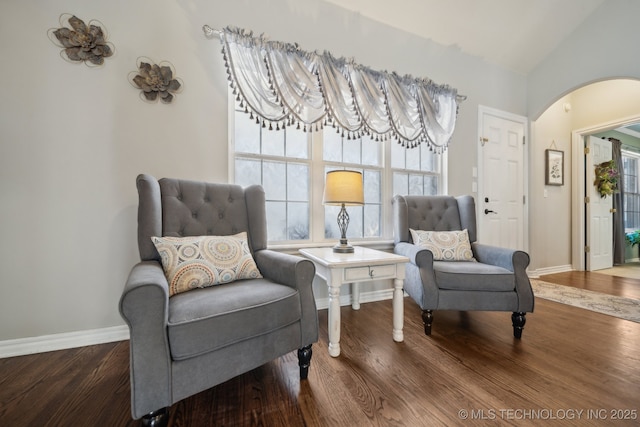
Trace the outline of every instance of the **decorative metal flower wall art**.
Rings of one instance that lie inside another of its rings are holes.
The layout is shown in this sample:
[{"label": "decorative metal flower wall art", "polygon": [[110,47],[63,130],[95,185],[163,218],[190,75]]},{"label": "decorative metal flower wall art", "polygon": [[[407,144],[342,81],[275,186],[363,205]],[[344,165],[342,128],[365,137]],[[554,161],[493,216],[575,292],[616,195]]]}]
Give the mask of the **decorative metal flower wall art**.
[{"label": "decorative metal flower wall art", "polygon": [[[103,26],[99,21],[93,20],[89,21],[88,25],[83,21],[74,15],[66,14],[60,15],[60,22],[61,28],[55,29],[50,29],[48,32],[49,38],[57,45],[64,48],[61,52],[61,56],[67,60],[73,62],[83,62],[87,65],[92,66],[98,66],[104,64],[104,59],[113,55],[115,49],[112,43],[108,42]],[[67,20],[71,28],[64,27],[63,21]]]},{"label": "decorative metal flower wall art", "polygon": [[175,72],[173,65],[168,62],[164,61],[157,64],[147,58],[138,58],[138,71],[134,71],[129,74],[130,81],[134,87],[141,89],[141,98],[151,102],[159,100],[164,103],[171,103],[174,98],[174,94],[179,93],[183,86],[181,79],[174,77]]}]

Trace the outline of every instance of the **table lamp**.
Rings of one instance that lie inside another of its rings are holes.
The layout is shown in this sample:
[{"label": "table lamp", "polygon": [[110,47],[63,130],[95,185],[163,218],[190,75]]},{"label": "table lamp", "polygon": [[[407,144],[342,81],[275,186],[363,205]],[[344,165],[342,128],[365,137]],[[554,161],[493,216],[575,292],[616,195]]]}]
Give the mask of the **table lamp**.
[{"label": "table lamp", "polygon": [[349,216],[344,206],[358,206],[364,204],[363,185],[362,173],[357,171],[341,170],[327,172],[323,200],[323,204],[341,206],[341,209],[337,217],[337,221],[341,234],[340,242],[333,247],[333,251],[339,253],[354,253],[354,248],[347,243],[346,233],[349,222]]}]

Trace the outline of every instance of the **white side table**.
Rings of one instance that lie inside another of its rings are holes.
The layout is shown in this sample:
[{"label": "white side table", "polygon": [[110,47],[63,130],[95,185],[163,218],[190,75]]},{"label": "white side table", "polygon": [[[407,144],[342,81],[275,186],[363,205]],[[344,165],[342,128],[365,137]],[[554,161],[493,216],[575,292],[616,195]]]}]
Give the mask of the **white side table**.
[{"label": "white side table", "polygon": [[317,248],[301,249],[300,254],[314,262],[316,269],[316,274],[325,280],[328,286],[329,300],[328,316],[329,354],[334,357],[340,356],[340,288],[343,283],[352,283],[352,308],[358,310],[360,306],[359,301],[359,283],[364,282],[369,282],[374,280],[393,279],[393,339],[397,342],[403,342],[403,318],[404,314],[403,297],[403,283],[405,275],[404,264],[410,261],[407,257],[362,247],[356,246],[354,253],[334,253],[332,248]]}]

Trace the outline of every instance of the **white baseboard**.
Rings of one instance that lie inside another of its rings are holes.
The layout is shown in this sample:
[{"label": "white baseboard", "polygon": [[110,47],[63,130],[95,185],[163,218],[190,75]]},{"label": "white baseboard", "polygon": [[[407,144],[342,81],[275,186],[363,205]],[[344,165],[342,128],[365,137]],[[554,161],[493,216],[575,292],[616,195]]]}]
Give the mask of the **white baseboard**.
[{"label": "white baseboard", "polygon": [[0,341],[0,358],[4,358],[66,349],[106,343],[125,340],[129,340],[129,331],[128,326],[119,326],[97,329],[56,334],[42,336]]},{"label": "white baseboard", "polygon": [[552,274],[565,272],[574,271],[572,265],[564,265],[562,266],[547,267],[534,270],[528,270],[527,273],[529,277],[533,278],[537,278],[542,275]]},{"label": "white baseboard", "polygon": [[[126,325],[118,326],[99,329],[80,331],[42,336],[0,341],[0,358],[5,358],[66,349],[101,344],[129,339],[129,330]],[[392,299],[393,289],[387,289],[360,293],[360,302],[364,303]],[[317,309],[327,309],[329,304],[328,297],[316,300]],[[351,295],[341,295],[340,300],[340,306],[351,305]]]}]

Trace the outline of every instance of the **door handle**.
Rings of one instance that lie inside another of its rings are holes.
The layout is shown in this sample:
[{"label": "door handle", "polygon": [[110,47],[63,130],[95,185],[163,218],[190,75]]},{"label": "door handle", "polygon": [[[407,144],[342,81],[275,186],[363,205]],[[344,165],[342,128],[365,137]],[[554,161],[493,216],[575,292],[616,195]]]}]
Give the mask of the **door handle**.
[{"label": "door handle", "polygon": [[487,214],[492,213],[496,214],[498,213],[492,210],[486,209],[485,208],[484,213]]}]

